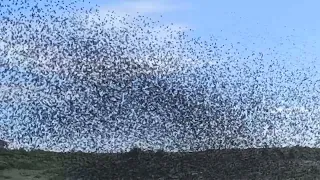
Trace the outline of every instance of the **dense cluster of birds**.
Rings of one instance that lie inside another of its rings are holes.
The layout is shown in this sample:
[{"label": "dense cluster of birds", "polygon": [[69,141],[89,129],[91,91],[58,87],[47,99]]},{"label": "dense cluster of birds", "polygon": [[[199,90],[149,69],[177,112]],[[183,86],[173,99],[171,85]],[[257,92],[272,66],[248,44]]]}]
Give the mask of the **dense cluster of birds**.
[{"label": "dense cluster of birds", "polygon": [[[0,135],[3,139],[32,148],[52,149],[56,148],[89,151],[101,151],[125,148],[124,144],[141,142],[141,146],[159,147],[166,150],[193,151],[211,148],[256,147],[280,145],[288,139],[277,140],[266,136],[281,137],[281,132],[275,132],[280,127],[296,126],[308,129],[318,127],[310,121],[288,120],[302,113],[284,115],[273,110],[278,107],[294,105],[298,102],[309,110],[319,102],[316,95],[303,99],[304,93],[313,87],[313,81],[308,81],[311,75],[309,69],[302,69],[298,72],[288,71],[277,59],[263,60],[268,57],[260,53],[253,53],[244,58],[240,58],[241,52],[235,49],[236,45],[226,46],[219,46],[214,37],[206,41],[196,38],[189,37],[185,31],[172,30],[168,27],[141,16],[132,17],[128,15],[124,17],[117,16],[115,12],[108,12],[105,17],[101,17],[97,7],[82,6],[78,1],[51,0],[45,1],[0,0],[0,7],[0,114],[1,128]],[[167,33],[168,37],[157,37],[159,27]],[[297,89],[297,82],[301,82],[302,89]],[[316,118],[309,113],[308,119]],[[310,105],[309,98],[314,98]],[[271,134],[266,134],[265,127]]]}]

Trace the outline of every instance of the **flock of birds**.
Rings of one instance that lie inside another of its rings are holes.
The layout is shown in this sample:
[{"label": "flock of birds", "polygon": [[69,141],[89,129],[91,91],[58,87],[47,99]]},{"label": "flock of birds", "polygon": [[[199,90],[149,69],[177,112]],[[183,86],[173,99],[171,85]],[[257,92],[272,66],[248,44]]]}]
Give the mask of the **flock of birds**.
[{"label": "flock of birds", "polygon": [[[289,125],[301,123],[303,128],[317,127],[310,121],[288,120],[287,114],[272,113],[271,109],[283,105],[281,101],[290,104],[290,98],[299,96],[301,92],[290,86],[284,87],[280,84],[284,81],[293,81],[293,75],[273,59],[265,63],[263,53],[253,54],[241,60],[233,57],[239,57],[240,52],[224,45],[220,47],[213,38],[207,41],[189,37],[185,31],[171,31],[169,27],[159,26],[168,33],[168,37],[160,38],[155,30],[159,27],[157,23],[145,17],[118,17],[115,12],[109,12],[105,18],[99,17],[98,8],[79,7],[81,2],[75,1],[53,0],[42,1],[0,0],[0,97],[1,101],[0,106],[0,136],[12,143],[22,144],[26,147],[48,149],[94,151],[114,150],[127,148],[136,143],[147,148],[156,147],[171,151],[198,150],[209,148],[254,147],[280,145],[285,139],[280,142],[272,138],[280,135],[273,130]],[[265,128],[272,134],[266,134]]]}]

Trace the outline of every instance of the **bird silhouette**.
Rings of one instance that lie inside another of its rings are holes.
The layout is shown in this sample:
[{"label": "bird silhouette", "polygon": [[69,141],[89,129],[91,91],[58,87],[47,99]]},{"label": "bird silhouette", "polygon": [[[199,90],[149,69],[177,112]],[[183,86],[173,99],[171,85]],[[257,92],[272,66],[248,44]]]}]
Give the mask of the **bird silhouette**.
[{"label": "bird silhouette", "polygon": [[[35,1],[8,1],[0,0],[0,41],[4,47],[0,49],[0,82],[1,87],[0,98],[5,105],[1,105],[0,109],[7,109],[7,113],[1,112],[0,116],[6,114],[5,124],[6,130],[0,135],[4,138],[14,137],[20,144],[35,147],[60,148],[64,151],[79,149],[86,151],[116,151],[135,142],[144,141],[168,150],[193,151],[204,149],[242,147],[262,147],[266,143],[273,146],[282,142],[268,139],[276,133],[275,129],[289,125],[314,130],[311,122],[294,120],[301,112],[286,118],[282,114],[276,114],[271,111],[276,107],[299,100],[303,106],[308,101],[301,96],[314,87],[317,91],[317,81],[311,81],[308,73],[311,69],[300,69],[301,75],[296,71],[289,71],[275,55],[275,49],[269,48],[269,52],[251,52],[239,42],[228,45],[220,42],[213,36],[206,40],[189,36],[186,31],[172,29],[173,24],[164,24],[142,15],[130,15],[118,16],[115,11],[109,11],[102,17],[98,6],[94,7],[89,3],[79,8],[80,1],[49,0]],[[295,86],[285,85],[285,83],[298,84],[305,89],[299,89]],[[283,132],[288,134],[292,131],[288,129]],[[11,90],[5,92],[5,85]],[[272,131],[274,134],[270,136],[267,131]]]}]

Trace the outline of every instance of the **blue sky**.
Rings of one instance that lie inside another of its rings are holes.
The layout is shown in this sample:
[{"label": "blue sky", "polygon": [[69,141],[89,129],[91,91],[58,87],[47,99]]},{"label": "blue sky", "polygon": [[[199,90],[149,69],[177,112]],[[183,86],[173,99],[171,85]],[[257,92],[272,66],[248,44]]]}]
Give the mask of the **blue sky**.
[{"label": "blue sky", "polygon": [[[222,44],[235,44],[239,41],[243,49],[248,47],[248,52],[254,51],[266,53],[273,52],[266,58],[280,58],[287,66],[287,68],[292,69],[299,67],[304,63],[306,67],[315,65],[318,70],[320,67],[320,63],[317,59],[319,56],[320,23],[317,19],[319,16],[317,12],[320,2],[313,0],[306,1],[288,0],[277,1],[273,0],[265,1],[244,0],[240,1],[236,0],[231,0],[219,1],[213,0],[209,1],[193,0],[127,0],[117,1],[91,0],[91,4],[97,4],[101,7],[100,10],[101,16],[109,10],[113,10],[119,15],[128,14],[134,17],[138,11],[140,15],[144,15],[155,20],[160,20],[161,24],[169,24],[173,23],[172,28],[184,27],[186,29],[193,29],[192,35],[206,39],[211,35],[218,38]],[[164,31],[158,34],[160,36],[167,36],[166,32]],[[320,78],[320,74],[319,76],[313,78]]]},{"label": "blue sky", "polygon": [[[263,1],[245,0],[241,1],[231,0],[220,1],[214,0],[210,1],[176,0],[178,1],[162,0],[102,1],[103,0],[95,1],[91,3],[99,5],[101,14],[103,14],[109,10],[113,10],[119,15],[128,14],[135,17],[138,11],[140,15],[144,15],[155,20],[159,20],[161,24],[167,24],[173,28],[182,27],[190,34],[196,37],[200,37],[205,40],[212,36],[216,37],[221,43],[217,45],[227,45],[240,43],[239,48],[243,57],[252,52],[262,52],[264,55],[264,60],[268,61],[276,59],[288,69],[293,71],[298,68],[314,67],[313,72],[316,75],[309,75],[315,80],[320,79],[320,75],[317,71],[320,67],[320,62],[318,58],[320,55],[320,46],[319,42],[320,36],[320,23],[317,19],[318,12],[317,8],[318,1],[308,1],[304,2],[295,0],[291,1],[287,0],[281,1]],[[194,31],[188,32],[189,28]],[[167,32],[163,32],[164,37]]]},{"label": "blue sky", "polygon": [[[314,75],[308,75],[315,80],[320,79],[320,74],[316,71],[320,68],[319,53],[320,46],[319,42],[320,36],[320,23],[317,19],[317,8],[318,1],[310,1],[304,2],[295,0],[291,1],[287,0],[281,1],[259,1],[250,0],[238,1],[234,0],[218,1],[214,0],[210,1],[176,0],[178,1],[162,0],[151,0],[111,1],[93,0],[91,4],[98,4],[100,7],[100,14],[102,15],[108,12],[108,10],[114,10],[119,15],[128,14],[133,17],[137,15],[143,15],[154,20],[159,20],[161,24],[165,24],[170,26],[174,29],[181,27],[190,34],[195,37],[200,37],[205,40],[212,36],[218,39],[221,45],[229,46],[232,44],[237,46],[240,50],[240,56],[244,57],[253,51],[257,53],[262,52],[266,62],[275,59],[281,63],[288,69],[292,71],[298,68],[303,68],[312,67]],[[168,33],[164,31],[158,35],[166,36]],[[194,30],[190,33],[188,29]]]},{"label": "blue sky", "polygon": [[[266,53],[271,52],[270,56],[265,56],[266,60],[269,58],[276,58],[284,62],[287,68],[293,70],[300,67],[304,64],[305,67],[314,66],[318,69],[320,68],[320,63],[317,59],[320,54],[319,50],[320,30],[320,26],[318,9],[320,2],[313,0],[308,1],[288,0],[278,1],[272,0],[266,1],[244,0],[240,1],[236,0],[205,0],[174,0],[158,0],[104,1],[101,0],[97,1],[90,1],[101,6],[100,12],[102,14],[108,10],[113,10],[118,14],[127,14],[134,16],[137,12],[165,24],[169,24],[173,23],[173,29],[179,26],[193,29],[192,34],[197,37],[208,38],[212,35],[220,40],[222,44],[235,44],[239,41],[244,49],[248,48],[249,53],[253,51]],[[292,136],[289,133],[285,136]],[[313,78],[320,78],[320,74],[319,76]]]},{"label": "blue sky", "polygon": [[172,23],[177,26],[187,27],[193,29],[194,36],[200,36],[205,39],[212,35],[222,40],[226,39],[226,44],[241,42],[241,44],[254,51],[266,51],[267,48],[272,48],[288,61],[290,61],[296,64],[300,61],[310,63],[316,60],[318,68],[320,64],[316,59],[320,54],[318,50],[320,46],[317,40],[320,40],[320,22],[317,20],[318,12],[317,8],[320,2],[314,0],[306,1],[290,0],[277,1],[273,0],[267,1],[263,1],[245,0],[241,1],[231,0],[220,1],[214,0],[208,1],[200,0],[196,1],[188,0],[183,1],[181,0],[174,1],[164,0],[152,0],[112,1],[100,1],[91,1],[102,7],[101,12],[107,9],[112,9],[116,12],[127,13],[133,15],[138,11],[142,14],[154,19],[158,19],[163,23]]}]

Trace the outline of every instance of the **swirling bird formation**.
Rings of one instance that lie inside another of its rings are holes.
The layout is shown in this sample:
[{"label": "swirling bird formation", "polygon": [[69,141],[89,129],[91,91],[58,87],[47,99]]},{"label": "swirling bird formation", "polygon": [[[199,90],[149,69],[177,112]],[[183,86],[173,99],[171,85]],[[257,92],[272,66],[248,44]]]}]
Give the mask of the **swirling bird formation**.
[{"label": "swirling bird formation", "polygon": [[[2,137],[31,148],[59,148],[63,150],[76,149],[86,151],[96,151],[115,150],[128,147],[128,142],[140,142],[144,144],[169,150],[197,150],[211,148],[251,147],[278,145],[279,141],[270,141],[262,135],[266,127],[276,128],[286,123],[280,115],[272,112],[272,108],[282,105],[278,99],[294,97],[301,92],[292,87],[281,85],[285,81],[292,81],[294,76],[274,59],[267,65],[262,61],[265,56],[261,53],[254,53],[242,60],[237,59],[239,55],[238,51],[224,45],[219,47],[217,42],[213,38],[207,41],[189,37],[186,32],[173,30],[166,26],[159,26],[170,35],[166,37],[157,36],[158,24],[147,17],[137,16],[132,18],[128,15],[120,17],[114,12],[108,12],[106,17],[101,18],[97,7],[80,6],[80,1],[49,0],[45,1],[0,0],[0,59],[1,107]],[[313,126],[306,122],[304,126]]]}]

